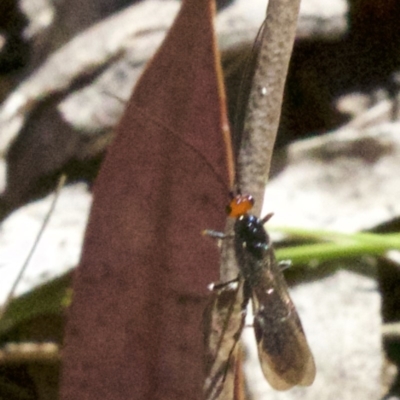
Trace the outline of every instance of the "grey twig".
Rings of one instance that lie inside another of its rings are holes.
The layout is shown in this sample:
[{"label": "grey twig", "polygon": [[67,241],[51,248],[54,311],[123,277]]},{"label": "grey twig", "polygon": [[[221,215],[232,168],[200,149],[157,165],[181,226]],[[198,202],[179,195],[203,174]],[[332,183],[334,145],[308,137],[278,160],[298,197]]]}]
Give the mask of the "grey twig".
[{"label": "grey twig", "polygon": [[[244,192],[252,194],[256,200],[256,213],[260,213],[264,189],[269,172],[273,148],[279,123],[284,86],[295,35],[300,2],[300,0],[269,0],[261,46],[248,103],[237,163],[237,185]],[[242,328],[241,308],[243,300],[243,291],[240,287],[234,290],[223,290],[214,294],[214,299],[206,313],[208,322],[205,329],[208,359],[207,378],[205,386],[205,399],[210,400],[223,400],[232,398],[236,372],[229,367],[235,366],[236,344]],[[222,240],[220,281],[227,282],[238,276],[238,268],[233,246],[233,240]],[[228,220],[225,232],[228,237],[232,231],[233,220]],[[238,309],[232,308],[232,304]]]},{"label": "grey twig", "polygon": [[267,12],[257,64],[248,101],[237,165],[238,186],[244,192],[252,194],[256,201],[254,213],[259,214],[261,210],[264,189],[268,178],[273,149],[279,124],[284,87],[295,36],[300,4],[300,0],[270,0],[268,5]]}]

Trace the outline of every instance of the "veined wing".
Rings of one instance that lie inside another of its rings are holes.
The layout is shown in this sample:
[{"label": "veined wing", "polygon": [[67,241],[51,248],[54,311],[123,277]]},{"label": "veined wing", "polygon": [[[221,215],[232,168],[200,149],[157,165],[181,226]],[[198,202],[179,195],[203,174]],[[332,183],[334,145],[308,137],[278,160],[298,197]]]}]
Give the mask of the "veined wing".
[{"label": "veined wing", "polygon": [[262,260],[252,260],[257,263],[265,263],[264,267],[259,265],[257,269],[263,271],[258,280],[252,284],[252,298],[254,313],[254,327],[260,362],[264,375],[274,389],[278,390],[286,390],[296,385],[307,386],[311,385],[315,378],[316,370],[313,356],[311,352],[295,307],[289,295],[287,285],[280,268],[275,259],[272,248],[268,248]]}]

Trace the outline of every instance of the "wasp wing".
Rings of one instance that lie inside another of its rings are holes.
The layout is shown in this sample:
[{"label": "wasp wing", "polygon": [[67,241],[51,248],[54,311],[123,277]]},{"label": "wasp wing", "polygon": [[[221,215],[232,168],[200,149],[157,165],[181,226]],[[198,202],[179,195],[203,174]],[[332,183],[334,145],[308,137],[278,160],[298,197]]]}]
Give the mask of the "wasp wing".
[{"label": "wasp wing", "polygon": [[252,298],[254,313],[254,327],[260,361],[264,375],[274,389],[278,390],[286,390],[296,385],[308,386],[312,384],[315,378],[316,370],[313,356],[311,352],[295,307],[290,297],[287,285],[281,270],[275,259],[273,249],[269,246],[265,251],[265,255],[260,259],[247,260],[256,264],[255,269],[262,272],[252,285]]}]

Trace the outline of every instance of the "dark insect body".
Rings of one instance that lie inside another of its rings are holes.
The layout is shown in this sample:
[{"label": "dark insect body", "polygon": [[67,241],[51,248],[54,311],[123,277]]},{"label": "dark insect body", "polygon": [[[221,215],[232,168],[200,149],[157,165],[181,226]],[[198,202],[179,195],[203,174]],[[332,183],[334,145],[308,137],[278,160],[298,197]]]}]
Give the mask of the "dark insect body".
[{"label": "dark insect body", "polygon": [[229,215],[236,218],[233,237],[235,253],[240,271],[238,280],[243,280],[242,315],[242,322],[238,336],[243,328],[248,302],[252,301],[254,316],[254,328],[260,363],[265,377],[275,390],[286,390],[296,385],[307,386],[311,385],[315,378],[316,370],[313,356],[308,345],[302,325],[288,291],[287,285],[282,272],[282,265],[277,262],[269,236],[264,227],[265,223],[271,218],[272,213],[261,219],[246,212],[254,205],[251,196],[235,196],[228,208]]}]

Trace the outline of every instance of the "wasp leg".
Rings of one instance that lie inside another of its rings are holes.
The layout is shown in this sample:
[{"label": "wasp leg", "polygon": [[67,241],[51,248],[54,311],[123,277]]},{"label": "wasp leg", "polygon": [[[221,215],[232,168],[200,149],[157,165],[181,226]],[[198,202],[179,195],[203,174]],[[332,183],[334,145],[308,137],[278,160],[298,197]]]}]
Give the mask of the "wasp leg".
[{"label": "wasp leg", "polygon": [[218,239],[233,239],[234,237],[234,235],[226,235],[225,233],[213,230],[206,229],[202,231],[202,235],[212,237]]},{"label": "wasp leg", "polygon": [[281,271],[283,271],[291,267],[292,267],[292,261],[290,260],[283,260],[278,263],[278,267],[279,267]]},{"label": "wasp leg", "polygon": [[211,291],[219,290],[222,289],[226,288],[230,286],[234,283],[238,283],[239,281],[239,276],[236,278],[225,282],[217,283],[212,283],[208,285],[208,289]]},{"label": "wasp leg", "polygon": [[244,281],[243,288],[243,299],[241,307],[241,322],[239,327],[233,337],[234,343],[229,353],[223,378],[222,382],[224,382],[226,378],[231,360],[236,347],[240,339],[245,323],[247,312],[247,306],[251,297],[251,288],[247,282],[248,281]]}]

